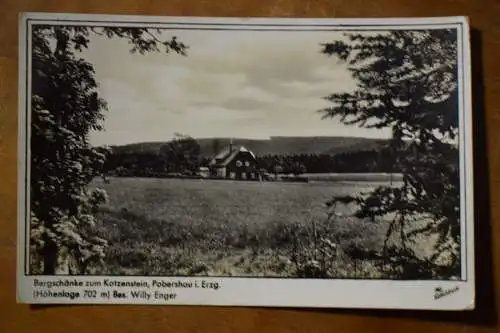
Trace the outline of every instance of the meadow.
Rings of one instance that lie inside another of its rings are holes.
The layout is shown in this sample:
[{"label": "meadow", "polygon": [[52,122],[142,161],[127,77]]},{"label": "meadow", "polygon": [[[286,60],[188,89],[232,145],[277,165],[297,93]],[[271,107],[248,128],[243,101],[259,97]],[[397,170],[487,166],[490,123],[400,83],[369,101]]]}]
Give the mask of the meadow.
[{"label": "meadow", "polygon": [[392,183],[396,184],[401,183],[403,178],[402,174],[396,173],[391,174],[387,173],[369,173],[371,174],[363,173],[317,173],[311,174],[305,173],[300,176],[305,177],[312,181],[330,181],[341,182],[345,184],[345,182],[356,182],[360,186],[368,184],[375,183]]},{"label": "meadow", "polygon": [[338,206],[329,218],[326,202],[335,195],[345,195],[368,190],[380,182],[330,182],[315,181],[307,183],[256,182],[217,180],[133,178],[112,178],[108,184],[97,179],[92,185],[106,189],[110,201],[98,211],[98,229],[101,236],[108,240],[109,246],[104,265],[94,273],[102,274],[140,275],[280,276],[287,277],[315,274],[304,270],[316,269],[329,272],[329,276],[348,277],[381,277],[377,262],[368,260],[358,261],[347,256],[349,248],[381,251],[388,223],[384,221],[377,223],[356,219],[349,215],[354,207]]}]

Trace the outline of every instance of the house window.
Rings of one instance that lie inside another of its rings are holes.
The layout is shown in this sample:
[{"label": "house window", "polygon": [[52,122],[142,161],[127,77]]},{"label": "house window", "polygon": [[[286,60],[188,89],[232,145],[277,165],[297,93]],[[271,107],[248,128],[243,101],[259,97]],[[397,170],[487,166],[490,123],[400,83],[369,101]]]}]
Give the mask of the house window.
[{"label": "house window", "polygon": [[245,166],[248,167],[250,166],[250,162],[249,161],[245,161]]},{"label": "house window", "polygon": [[243,166],[242,165],[242,162],[239,160],[236,161],[236,166],[239,167]]}]

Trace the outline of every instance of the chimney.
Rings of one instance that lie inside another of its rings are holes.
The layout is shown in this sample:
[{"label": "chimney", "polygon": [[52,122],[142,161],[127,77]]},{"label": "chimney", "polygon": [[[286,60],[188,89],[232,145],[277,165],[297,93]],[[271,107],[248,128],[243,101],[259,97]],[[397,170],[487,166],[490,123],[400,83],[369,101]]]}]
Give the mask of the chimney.
[{"label": "chimney", "polygon": [[229,145],[229,152],[232,152],[233,150],[233,140],[231,137]]}]

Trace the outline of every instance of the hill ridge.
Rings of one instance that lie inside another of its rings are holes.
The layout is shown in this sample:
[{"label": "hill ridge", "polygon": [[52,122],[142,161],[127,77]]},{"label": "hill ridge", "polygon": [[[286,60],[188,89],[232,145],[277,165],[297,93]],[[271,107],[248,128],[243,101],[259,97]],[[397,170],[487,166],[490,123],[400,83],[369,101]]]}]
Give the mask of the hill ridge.
[{"label": "hill ridge", "polygon": [[[268,139],[232,138],[233,144],[243,145],[254,152],[257,156],[270,155],[322,154],[334,155],[339,153],[366,150],[379,149],[387,143],[388,139],[379,139],[359,137],[337,136],[273,136]],[[159,153],[161,146],[171,140],[167,141],[160,141],[140,142],[121,145],[110,145],[113,151],[117,152],[128,153],[140,152],[147,153]],[[221,137],[214,138],[195,138],[200,146],[200,153],[203,157],[207,157],[215,155],[217,150],[222,149],[230,143],[231,138]]]}]

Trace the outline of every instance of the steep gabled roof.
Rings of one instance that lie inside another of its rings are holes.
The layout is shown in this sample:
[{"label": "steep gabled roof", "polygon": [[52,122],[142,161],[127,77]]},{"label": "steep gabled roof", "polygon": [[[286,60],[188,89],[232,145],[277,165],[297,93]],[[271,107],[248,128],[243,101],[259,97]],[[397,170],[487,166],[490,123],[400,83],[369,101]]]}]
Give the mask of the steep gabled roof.
[{"label": "steep gabled roof", "polygon": [[209,164],[212,166],[225,166],[231,162],[237,155],[240,152],[248,152],[255,159],[257,158],[256,157],[252,151],[241,145],[234,145],[232,146],[233,147],[229,146],[226,147],[222,150],[211,160]]}]

